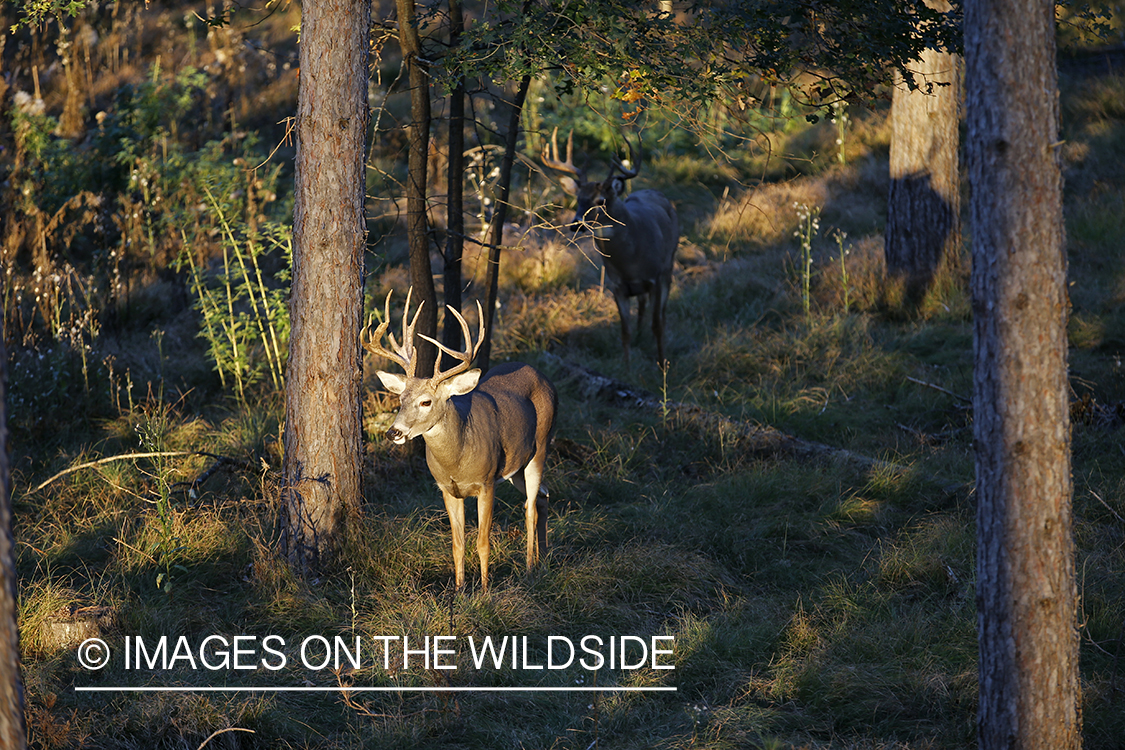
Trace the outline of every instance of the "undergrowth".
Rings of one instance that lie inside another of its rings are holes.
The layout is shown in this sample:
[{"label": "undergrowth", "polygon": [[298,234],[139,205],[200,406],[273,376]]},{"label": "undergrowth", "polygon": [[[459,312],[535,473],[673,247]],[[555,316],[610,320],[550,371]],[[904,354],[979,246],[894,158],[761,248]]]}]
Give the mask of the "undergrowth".
[{"label": "undergrowth", "polygon": [[[448,522],[424,461],[383,438],[396,403],[372,384],[364,399],[365,497],[340,567],[313,580],[300,579],[275,554],[283,405],[285,232],[269,221],[282,176],[232,163],[258,154],[249,133],[212,137],[200,69],[164,76],[151,68],[132,80],[132,97],[104,124],[133,146],[109,166],[58,154],[45,111],[15,116],[43,257],[20,244],[5,267],[4,315],[17,343],[9,361],[21,630],[30,733],[39,748],[172,748],[209,746],[236,748],[961,748],[973,745],[976,693],[971,413],[972,359],[966,259],[953,258],[922,305],[904,310],[881,264],[887,137],[884,112],[848,109],[849,124],[779,124],[726,162],[704,159],[672,138],[652,158],[652,179],[680,205],[684,236],[668,314],[670,369],[656,368],[652,336],[642,324],[631,367],[621,361],[617,314],[588,240],[526,225],[504,241],[495,356],[526,359],[553,377],[563,405],[545,479],[551,493],[548,555],[536,570],[524,570],[523,509],[513,487],[499,487],[491,551],[493,591],[482,593],[474,554],[464,592],[453,587]],[[1122,82],[1112,77],[1066,87],[1074,461],[1086,747],[1114,748],[1125,730],[1118,665],[1125,605],[1125,479],[1121,406],[1125,399],[1121,224]],[[390,637],[388,658],[311,670],[293,659],[279,669],[213,670],[181,660],[168,669],[123,669],[122,654],[138,635],[148,644],[274,634],[293,646],[308,638]],[[586,636],[671,637],[670,670],[478,667],[464,646],[448,657],[455,670],[403,659],[401,638],[528,638],[527,664],[543,664],[552,635],[578,642]],[[266,684],[296,687],[676,687],[676,692],[86,693],[83,686],[259,687]],[[665,409],[648,411],[594,397],[542,355],[548,351],[658,395]],[[116,660],[100,672],[83,669],[59,629],[87,607],[109,611],[102,632]],[[61,219],[93,209],[79,194],[105,168],[116,206],[136,209],[108,243],[99,241],[92,213],[68,240]],[[397,227],[385,221],[368,295],[405,285]],[[817,458],[765,449],[747,434],[757,425],[848,451]],[[178,144],[162,110],[177,107],[209,126]],[[820,231],[799,237],[794,201],[820,211]],[[576,123],[607,152],[615,146],[603,120]],[[263,96],[277,97],[291,77],[278,68]],[[176,255],[184,260],[180,275],[161,273]],[[203,207],[189,217],[157,206]]]}]

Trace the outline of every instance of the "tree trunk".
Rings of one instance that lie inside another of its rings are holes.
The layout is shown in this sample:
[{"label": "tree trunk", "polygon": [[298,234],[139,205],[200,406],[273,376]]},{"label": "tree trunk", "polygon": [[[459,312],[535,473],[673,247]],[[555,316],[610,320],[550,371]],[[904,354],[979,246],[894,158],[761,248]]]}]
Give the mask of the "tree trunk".
[{"label": "tree trunk", "polygon": [[17,594],[14,541],[11,530],[12,522],[6,423],[6,354],[2,330],[0,330],[0,569],[4,578],[0,583],[0,749],[22,750],[27,747],[23,686],[20,672]]},{"label": "tree trunk", "polygon": [[978,747],[1064,750],[1081,747],[1075,567],[1072,531],[1067,368],[1067,302],[1059,156],[1057,152],[1058,94],[1055,61],[1054,4],[1045,0],[971,0],[965,4],[967,151],[971,191],[972,287],[974,318],[974,434],[976,447],[979,682]]},{"label": "tree trunk", "polygon": [[362,312],[362,276],[364,248],[365,140],[368,122],[367,71],[370,3],[360,0],[306,0],[302,9],[300,56],[301,77],[298,100],[293,275],[290,306],[292,324],[286,386],[285,450],[280,543],[283,554],[301,571],[315,570],[330,562],[343,541],[347,517],[357,512],[361,491],[361,361],[359,335]]},{"label": "tree trunk", "polygon": [[399,39],[409,76],[411,100],[411,123],[408,128],[409,140],[408,173],[406,186],[407,196],[407,229],[413,301],[420,305],[420,315],[414,342],[418,357],[416,371],[421,378],[431,375],[437,351],[435,347],[418,334],[422,334],[437,339],[437,302],[429,250],[426,192],[429,151],[429,131],[431,119],[429,75],[421,61],[421,44],[417,26],[414,0],[396,0],[399,23]]},{"label": "tree trunk", "polygon": [[511,105],[503,159],[500,167],[499,192],[489,228],[489,259],[486,271],[487,301],[484,309],[486,329],[478,357],[478,367],[487,372],[490,366],[491,344],[498,289],[500,250],[510,197],[511,181],[523,107],[531,81],[530,75],[525,75],[520,81],[515,98]]},{"label": "tree trunk", "polygon": [[[890,184],[885,242],[885,256],[888,273],[904,282],[909,301],[916,302],[928,291],[943,261],[957,253],[960,245],[960,198],[958,157],[960,88],[957,74],[958,58],[952,54],[926,49],[917,65],[916,78],[920,88],[910,91],[899,76],[894,89],[891,113]],[[927,4],[938,10],[949,10],[948,0],[928,0]]]},{"label": "tree trunk", "polygon": [[58,133],[61,137],[77,141],[84,135],[85,129],[82,85],[76,52],[81,21],[75,21],[73,29],[67,29],[60,18],[58,19],[59,31],[58,49],[63,67],[67,91],[64,107],[59,122]]},{"label": "tree trunk", "polygon": [[[448,141],[447,235],[444,262],[444,296],[446,305],[460,311],[462,307],[462,262],[464,241],[463,188],[464,156],[464,136],[465,88],[463,79],[458,79],[450,98]],[[450,25],[450,48],[457,48],[464,25],[461,0],[449,0]],[[458,321],[447,315],[443,329],[442,344],[456,352],[462,348],[462,334]]]}]

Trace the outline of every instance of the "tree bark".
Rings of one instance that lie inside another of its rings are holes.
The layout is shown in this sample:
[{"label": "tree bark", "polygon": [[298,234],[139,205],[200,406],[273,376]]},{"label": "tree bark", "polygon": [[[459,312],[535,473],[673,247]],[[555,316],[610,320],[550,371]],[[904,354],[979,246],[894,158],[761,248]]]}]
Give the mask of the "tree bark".
[{"label": "tree bark", "polygon": [[1075,567],[1072,529],[1067,364],[1067,308],[1060,169],[1057,138],[1059,109],[1055,59],[1054,4],[1045,0],[971,0],[965,4],[966,115],[973,245],[972,292],[974,316],[974,428],[976,449],[979,684],[978,747],[1065,749],[1081,747]]},{"label": "tree bark", "polygon": [[437,351],[431,343],[422,338],[421,334],[437,339],[437,304],[429,248],[426,193],[431,115],[429,78],[421,58],[421,41],[418,31],[414,0],[395,0],[399,22],[399,39],[409,78],[411,99],[411,123],[408,129],[409,139],[407,190],[407,228],[411,281],[414,301],[420,305],[419,322],[416,329],[414,345],[418,356],[416,371],[420,377],[427,377],[432,371]]},{"label": "tree bark", "polygon": [[478,356],[478,367],[487,372],[490,366],[492,333],[498,290],[500,251],[503,239],[503,230],[509,204],[512,175],[523,107],[531,81],[530,75],[525,75],[519,83],[515,98],[511,105],[504,154],[501,162],[498,186],[499,190],[489,229],[489,257],[486,272],[487,300],[484,310],[486,325],[484,340]]},{"label": "tree bark", "polygon": [[2,326],[0,324],[0,569],[4,577],[0,584],[0,748],[22,750],[27,747],[23,685],[20,671],[17,590],[14,540],[12,532],[10,469],[8,461],[6,418],[6,355]]},{"label": "tree bark", "polygon": [[[956,55],[930,49],[923,52],[916,69],[918,89],[910,90],[900,76],[896,77],[891,110],[890,184],[885,242],[885,256],[888,273],[904,281],[908,299],[916,303],[929,289],[943,261],[958,251],[961,239],[959,166],[958,162],[960,86],[957,73],[958,59]],[[930,7],[944,11],[950,9],[947,0],[927,0]]]},{"label": "tree bark", "polygon": [[[449,146],[447,192],[447,234],[444,261],[444,296],[446,305],[458,311],[462,309],[462,262],[464,243],[463,193],[465,92],[464,80],[459,78],[450,98],[448,137]],[[459,43],[464,24],[461,0],[449,0],[450,26],[450,48],[456,48]],[[462,348],[462,335],[459,323],[450,316],[446,316],[441,342],[448,348],[457,351]]]},{"label": "tree bark", "polygon": [[359,334],[362,312],[362,276],[364,248],[365,141],[368,122],[367,71],[370,3],[360,0],[306,0],[302,9],[300,56],[301,71],[296,130],[297,136],[293,274],[290,307],[292,325],[286,385],[286,412],[280,545],[282,553],[302,572],[315,571],[330,563],[342,544],[348,516],[357,512],[361,491],[361,360]]}]

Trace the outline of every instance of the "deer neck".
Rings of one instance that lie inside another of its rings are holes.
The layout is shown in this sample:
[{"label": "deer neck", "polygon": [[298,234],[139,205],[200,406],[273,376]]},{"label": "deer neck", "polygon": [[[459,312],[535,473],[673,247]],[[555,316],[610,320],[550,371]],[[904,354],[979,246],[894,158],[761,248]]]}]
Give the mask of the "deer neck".
[{"label": "deer neck", "polygon": [[635,234],[636,229],[633,225],[633,216],[623,197],[616,197],[604,205],[605,217],[593,234],[602,253],[618,262],[625,262],[634,257],[637,252]]},{"label": "deer neck", "polygon": [[443,466],[454,472],[465,452],[465,446],[472,443],[472,422],[469,417],[471,396],[452,396],[447,403],[447,407],[442,417],[428,430],[423,435],[429,453]]},{"label": "deer neck", "polygon": [[616,245],[621,244],[622,238],[627,234],[630,215],[623,200],[615,197],[607,201],[602,208],[603,216],[598,225],[593,228],[593,234],[596,240],[605,245]]}]

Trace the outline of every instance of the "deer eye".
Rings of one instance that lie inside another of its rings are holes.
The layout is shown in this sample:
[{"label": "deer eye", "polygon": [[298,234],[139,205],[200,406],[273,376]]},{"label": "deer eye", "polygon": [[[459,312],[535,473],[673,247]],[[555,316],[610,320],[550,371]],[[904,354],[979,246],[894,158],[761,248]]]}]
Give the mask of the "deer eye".
[{"label": "deer eye", "polygon": [[432,399],[424,399],[423,401],[419,402],[419,406],[425,408],[429,408],[432,404]]}]

